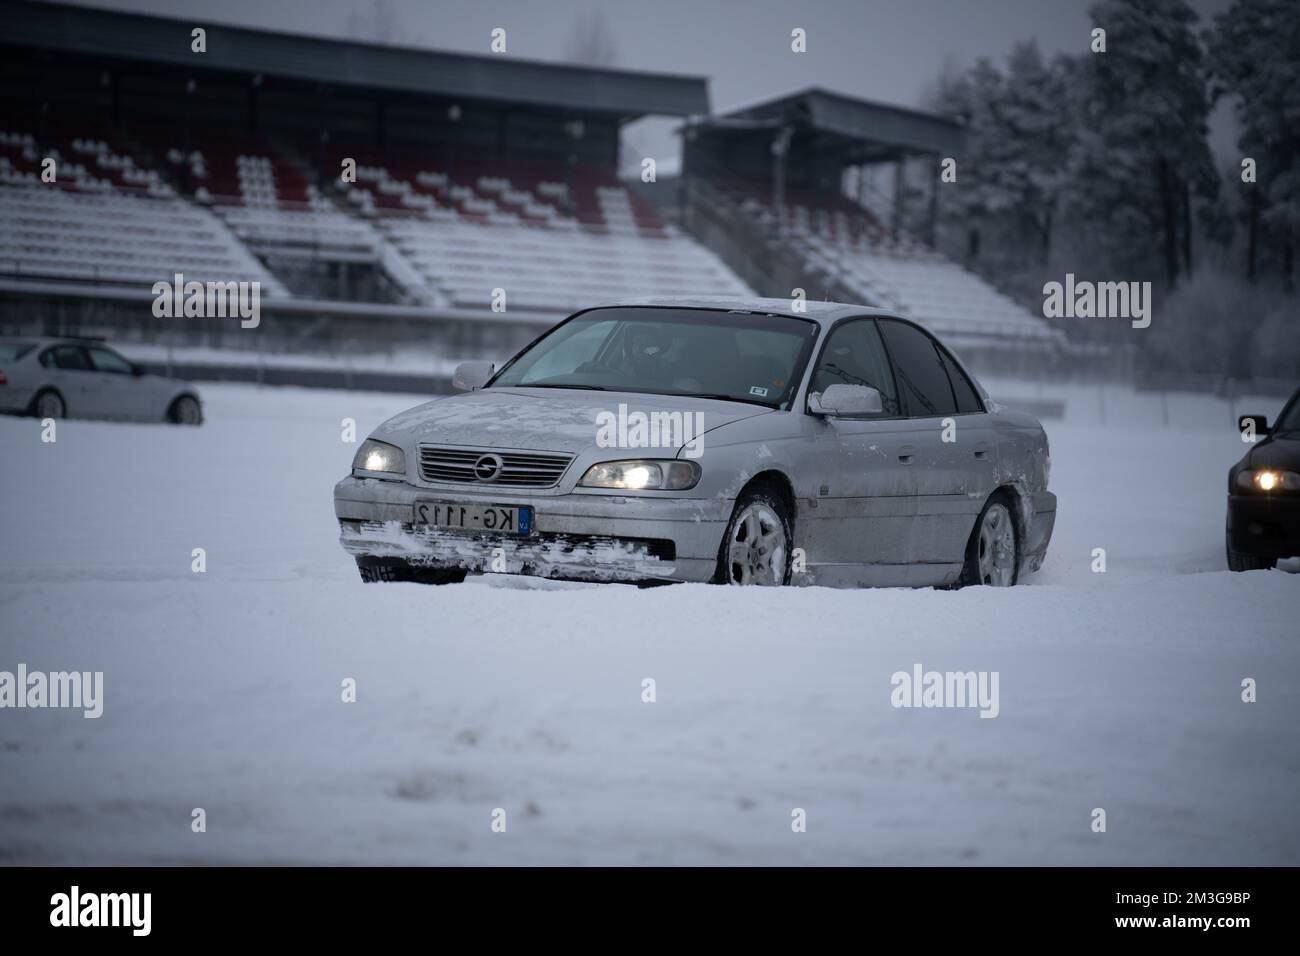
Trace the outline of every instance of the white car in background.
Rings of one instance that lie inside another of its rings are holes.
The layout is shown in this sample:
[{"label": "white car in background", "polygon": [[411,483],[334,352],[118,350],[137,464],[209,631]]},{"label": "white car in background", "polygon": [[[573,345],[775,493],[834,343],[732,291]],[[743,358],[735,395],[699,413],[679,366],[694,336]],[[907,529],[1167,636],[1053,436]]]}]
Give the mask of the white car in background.
[{"label": "white car in background", "polygon": [[178,424],[197,425],[202,423],[202,404],[193,384],[169,377],[150,374],[97,339],[74,338],[0,337],[0,411],[56,419],[70,417],[153,422],[167,421]]}]

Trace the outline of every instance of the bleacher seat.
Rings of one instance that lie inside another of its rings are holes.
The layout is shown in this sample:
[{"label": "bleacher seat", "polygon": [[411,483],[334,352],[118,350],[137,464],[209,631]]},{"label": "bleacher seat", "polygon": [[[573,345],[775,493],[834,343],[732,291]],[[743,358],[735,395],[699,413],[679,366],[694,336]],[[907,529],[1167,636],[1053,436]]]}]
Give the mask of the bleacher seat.
[{"label": "bleacher seat", "polygon": [[[216,216],[181,200],[156,171],[139,167],[126,151],[94,136],[50,139],[63,146],[39,146],[31,133],[0,132],[0,274],[115,284],[148,285],[160,280],[170,281],[177,271],[197,281],[259,281],[264,295],[287,295],[283,286],[240,242]],[[39,162],[46,156],[64,157],[58,164],[55,183],[42,182]]]},{"label": "bleacher seat", "polygon": [[[845,196],[794,190],[787,193],[784,216],[785,232],[810,263],[856,292],[862,301],[898,311],[922,321],[937,332],[965,337],[1011,337],[1052,342],[1062,339],[1058,331],[980,278],[907,234],[890,232],[872,214]],[[762,226],[771,227],[777,221],[769,193],[731,181],[714,187]]]},{"label": "bleacher seat", "polygon": [[[88,121],[46,144],[27,133],[0,133],[0,272],[54,278],[137,284],[170,277],[176,270],[201,281],[259,280],[266,295],[290,294],[266,266],[295,256],[324,261],[373,263],[397,283],[412,303],[487,310],[496,288],[505,288],[509,307],[562,313],[599,301],[647,295],[747,295],[750,291],[713,253],[668,225],[616,178],[613,170],[462,155],[446,165],[401,150],[335,146],[334,152],[357,159],[357,181],[332,196],[321,194],[304,156],[314,155],[310,144],[290,149],[296,160],[256,137],[225,135],[177,144],[173,130],[131,129],[131,147],[113,142],[113,134]],[[58,189],[40,182],[40,160],[52,153],[60,157]],[[331,155],[329,169],[320,182],[336,178],[338,166]],[[163,171],[148,166],[150,153],[162,162]]]},{"label": "bleacher seat", "polygon": [[418,217],[394,217],[380,222],[394,244],[430,283],[442,289],[453,304],[469,308],[487,308],[495,288],[506,289],[508,306],[550,311],[568,311],[596,302],[642,295],[749,295],[751,291],[709,251],[676,232],[655,237],[624,233],[597,234],[582,229],[533,225],[523,223],[499,224],[460,220],[431,222]]},{"label": "bleacher seat", "polygon": [[642,295],[746,295],[751,292],[711,251],[666,225],[609,171],[583,167],[569,173],[561,164],[460,156],[453,162],[438,162],[393,150],[377,151],[358,146],[337,146],[338,153],[357,159],[357,184],[344,187],[348,200],[360,215],[368,216],[427,282],[456,306],[483,308],[491,304],[493,288],[506,289],[508,306],[547,311],[569,311],[591,302]]},{"label": "bleacher seat", "polygon": [[89,193],[60,190],[46,185],[0,186],[0,272],[15,275],[141,285],[171,279],[175,272],[197,281],[259,281],[264,295],[286,295],[286,290],[214,215],[176,199],[138,197],[111,192]]}]

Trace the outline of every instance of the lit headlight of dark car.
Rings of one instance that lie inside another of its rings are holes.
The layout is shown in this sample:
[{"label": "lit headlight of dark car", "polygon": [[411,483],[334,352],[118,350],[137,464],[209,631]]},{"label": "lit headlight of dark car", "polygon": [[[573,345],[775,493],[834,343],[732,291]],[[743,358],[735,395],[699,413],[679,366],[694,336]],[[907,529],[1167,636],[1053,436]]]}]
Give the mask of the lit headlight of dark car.
[{"label": "lit headlight of dark car", "polygon": [[1266,468],[1261,469],[1243,469],[1238,473],[1236,481],[1238,489],[1265,493],[1285,491],[1290,492],[1300,491],[1300,473]]}]

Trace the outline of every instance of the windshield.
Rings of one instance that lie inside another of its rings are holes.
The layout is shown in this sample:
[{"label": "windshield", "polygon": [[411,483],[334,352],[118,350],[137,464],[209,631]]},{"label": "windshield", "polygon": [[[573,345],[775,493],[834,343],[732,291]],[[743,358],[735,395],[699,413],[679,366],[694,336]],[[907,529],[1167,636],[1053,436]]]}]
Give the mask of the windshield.
[{"label": "windshield", "polygon": [[20,342],[10,342],[8,343],[0,342],[0,363],[9,362],[14,362],[21,358],[34,347],[34,343]]},{"label": "windshield", "polygon": [[782,408],[790,401],[818,330],[813,321],[789,317],[695,309],[634,307],[591,310],[568,320],[531,345],[500,372],[490,387],[540,387],[573,388],[718,398]]},{"label": "windshield", "polygon": [[1300,431],[1300,393],[1296,394],[1283,411],[1278,421],[1271,431],[1275,433]]}]

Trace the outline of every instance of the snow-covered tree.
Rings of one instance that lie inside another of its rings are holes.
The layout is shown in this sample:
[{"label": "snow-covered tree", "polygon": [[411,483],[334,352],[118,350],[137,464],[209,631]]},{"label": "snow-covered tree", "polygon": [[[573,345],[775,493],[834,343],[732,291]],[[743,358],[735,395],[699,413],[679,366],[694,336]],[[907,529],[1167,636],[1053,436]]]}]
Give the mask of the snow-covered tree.
[{"label": "snow-covered tree", "polygon": [[1300,8],[1294,0],[1238,0],[1218,18],[1208,35],[1213,96],[1232,96],[1241,129],[1239,144],[1243,158],[1254,160],[1254,182],[1243,182],[1241,175],[1233,176],[1242,192],[1248,221],[1248,274],[1254,278],[1261,234],[1275,244],[1287,289],[1293,288],[1294,248],[1300,233]]},{"label": "snow-covered tree", "polygon": [[1217,195],[1218,181],[1207,140],[1209,102],[1204,51],[1195,30],[1196,14],[1186,0],[1102,0],[1089,9],[1094,25],[1106,30],[1106,51],[1082,55],[1073,106],[1079,127],[1070,170],[1072,212],[1105,236],[1111,265],[1132,271],[1161,272],[1170,286],[1192,268],[1193,202],[1210,202]]},{"label": "snow-covered tree", "polygon": [[963,75],[941,77],[934,99],[936,107],[965,119],[968,135],[959,164],[960,173],[951,197],[956,211],[966,216],[1007,218],[1016,222],[1023,246],[1037,246],[1046,259],[1066,174],[1066,162],[1073,136],[1071,112],[1066,108],[1068,61],[1062,57],[1048,65],[1033,41],[1014,46],[1003,71],[984,58]]}]

